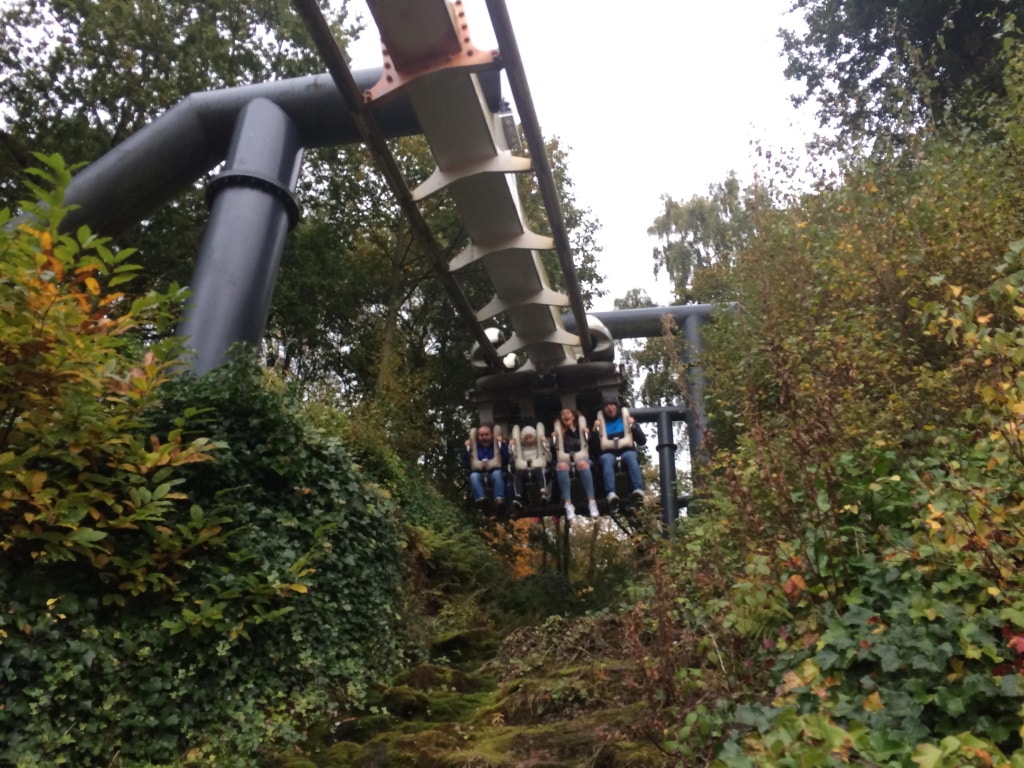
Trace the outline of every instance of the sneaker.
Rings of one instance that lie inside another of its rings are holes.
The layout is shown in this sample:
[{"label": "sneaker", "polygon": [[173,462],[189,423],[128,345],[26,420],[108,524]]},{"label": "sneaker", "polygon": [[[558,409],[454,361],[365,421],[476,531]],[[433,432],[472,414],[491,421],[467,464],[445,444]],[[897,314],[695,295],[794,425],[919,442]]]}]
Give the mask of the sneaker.
[{"label": "sneaker", "polygon": [[609,510],[613,512],[617,511],[619,504],[619,496],[614,492],[612,492],[607,495],[607,501],[609,506]]},{"label": "sneaker", "polygon": [[642,505],[644,502],[644,492],[640,489],[634,489],[631,494],[631,498],[634,504],[638,505]]},{"label": "sneaker", "polygon": [[495,499],[494,506],[496,512],[500,513],[505,510],[506,503],[504,498],[500,498]]},{"label": "sneaker", "polygon": [[486,505],[486,502],[484,498],[480,498],[475,500],[475,506],[478,511],[483,511]]},{"label": "sneaker", "polygon": [[522,502],[518,499],[514,499],[512,503],[512,507],[515,512],[520,512],[523,510],[523,506]]},{"label": "sneaker", "polygon": [[547,504],[549,501],[549,496],[548,491],[545,489],[540,492],[540,499],[542,504]]},{"label": "sneaker", "polygon": [[570,502],[566,502],[564,507],[565,513],[565,518],[570,521],[575,518],[575,509],[574,505]]},{"label": "sneaker", "polygon": [[595,499],[590,499],[588,503],[589,510],[589,514],[591,518],[598,518],[600,513]]}]

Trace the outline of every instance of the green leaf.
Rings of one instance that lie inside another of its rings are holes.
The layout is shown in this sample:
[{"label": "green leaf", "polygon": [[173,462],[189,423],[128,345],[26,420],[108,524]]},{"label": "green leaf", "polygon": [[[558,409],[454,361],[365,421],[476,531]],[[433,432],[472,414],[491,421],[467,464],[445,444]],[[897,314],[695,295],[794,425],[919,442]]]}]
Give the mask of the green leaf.
[{"label": "green leaf", "polygon": [[944,757],[944,753],[942,749],[935,745],[931,744],[918,744],[914,750],[912,761],[922,768],[941,768]]}]

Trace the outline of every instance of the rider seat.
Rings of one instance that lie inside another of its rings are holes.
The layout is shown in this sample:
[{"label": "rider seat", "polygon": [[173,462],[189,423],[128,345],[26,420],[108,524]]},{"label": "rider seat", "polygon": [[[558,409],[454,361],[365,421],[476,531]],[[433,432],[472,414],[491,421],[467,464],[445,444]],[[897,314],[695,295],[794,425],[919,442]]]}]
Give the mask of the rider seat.
[{"label": "rider seat", "polygon": [[[623,433],[609,434],[603,410],[598,413],[595,419],[593,428],[597,431],[599,444],[602,452],[615,451],[621,451],[629,449],[636,450],[636,446],[629,425],[630,416],[628,407],[620,407],[619,411],[622,421]],[[616,487],[615,491],[620,497],[625,499],[629,497],[631,489],[627,473],[623,469],[621,463],[621,455],[616,455],[615,468]],[[603,474],[600,470],[599,462],[595,462],[596,475],[595,479],[603,486]],[[606,494],[614,489],[603,489]]]},{"label": "rider seat", "polygon": [[529,428],[537,436],[534,445],[524,445],[523,437],[526,430],[517,425],[513,427],[509,448],[512,467],[517,474],[521,472],[528,473],[526,487],[528,491],[534,485],[532,469],[540,469],[544,479],[543,486],[536,488],[538,494],[528,493],[529,497],[536,502],[542,491],[545,495],[549,493],[549,482],[547,470],[551,460],[551,453],[549,443],[545,435],[543,422],[538,422],[535,428]]},{"label": "rider seat", "polygon": [[[493,502],[493,490],[490,470],[502,468],[502,463],[500,447],[501,430],[499,426],[495,425],[492,430],[495,449],[493,458],[485,460],[479,459],[477,451],[477,427],[472,427],[469,433],[469,468],[471,472],[480,472],[488,501]],[[506,477],[506,485],[508,481]]]},{"label": "rider seat", "polygon": [[568,464],[569,468],[571,494],[575,505],[582,508],[586,504],[587,500],[579,480],[577,464],[581,459],[590,460],[589,446],[587,436],[587,424],[585,416],[581,414],[577,419],[577,430],[581,437],[579,450],[569,452],[565,450],[564,430],[560,419],[555,420],[552,433],[553,437],[552,446],[556,465],[563,462]]}]

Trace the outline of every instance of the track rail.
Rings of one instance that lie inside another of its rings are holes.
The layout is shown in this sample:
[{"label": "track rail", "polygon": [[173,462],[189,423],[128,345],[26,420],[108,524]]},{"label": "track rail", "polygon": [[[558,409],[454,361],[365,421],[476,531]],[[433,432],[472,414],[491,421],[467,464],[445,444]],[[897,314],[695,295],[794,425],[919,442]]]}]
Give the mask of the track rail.
[{"label": "track rail", "polygon": [[[504,1],[488,0],[488,7],[501,51],[483,51],[474,46],[462,0],[368,0],[382,42],[383,74],[377,83],[363,92],[363,104],[356,104],[355,82],[315,0],[294,0],[331,72],[360,125],[366,124],[364,136],[416,232],[427,228],[415,204],[433,195],[445,194],[454,206],[470,239],[469,245],[445,265],[436,263],[437,245],[428,231],[420,239],[477,341],[473,361],[486,371],[479,383],[476,402],[482,418],[492,419],[513,414],[534,417],[539,395],[562,394],[571,407],[581,386],[595,391],[616,389],[619,381],[607,332],[596,322],[597,340],[586,314],[555,183]],[[382,138],[374,130],[367,108],[400,96],[409,100],[438,167],[426,181],[410,192]],[[528,142],[530,158],[519,157],[510,149],[501,115],[493,112],[484,98],[477,75],[499,67],[505,69]],[[535,172],[552,235],[531,232],[524,217],[513,174]],[[472,267],[482,268],[494,289],[493,299],[472,311],[463,302],[464,294],[450,286],[453,274]],[[563,288],[553,287],[539,254],[552,249],[558,254]],[[485,324],[507,328],[509,337],[487,338]],[[569,308],[573,329],[567,329],[561,314]]]}]

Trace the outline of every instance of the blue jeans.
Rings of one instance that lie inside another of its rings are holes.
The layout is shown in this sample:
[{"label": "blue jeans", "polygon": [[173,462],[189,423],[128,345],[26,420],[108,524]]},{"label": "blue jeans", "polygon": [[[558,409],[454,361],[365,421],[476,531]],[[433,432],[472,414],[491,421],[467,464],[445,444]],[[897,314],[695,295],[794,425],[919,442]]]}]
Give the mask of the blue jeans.
[{"label": "blue jeans", "polygon": [[[577,466],[577,470],[583,490],[588,500],[595,498],[594,482],[591,470],[592,462],[588,459],[581,460],[587,467],[582,469]],[[571,492],[570,469],[557,469],[556,474],[561,496],[564,501],[571,501]]]},{"label": "blue jeans", "polygon": [[[489,471],[494,500],[505,498],[505,483],[503,470],[499,469],[493,469]],[[479,501],[485,498],[486,494],[484,489],[482,472],[471,472],[469,475],[469,481],[474,501]]]},{"label": "blue jeans", "polygon": [[[643,479],[637,452],[631,449],[627,449],[620,452],[621,462],[628,474],[632,490],[643,490]],[[616,454],[607,452],[600,454],[599,459],[606,493],[611,493],[615,491],[615,474]]]}]

